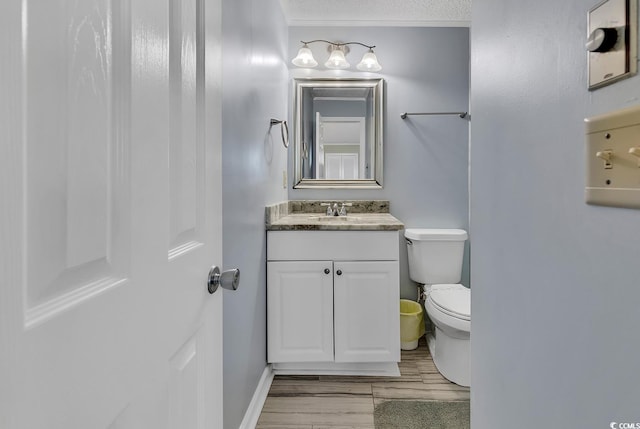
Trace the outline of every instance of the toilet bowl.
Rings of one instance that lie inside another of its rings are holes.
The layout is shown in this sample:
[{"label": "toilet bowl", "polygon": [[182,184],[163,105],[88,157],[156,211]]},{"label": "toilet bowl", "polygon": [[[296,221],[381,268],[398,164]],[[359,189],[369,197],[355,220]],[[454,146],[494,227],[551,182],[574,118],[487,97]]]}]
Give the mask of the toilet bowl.
[{"label": "toilet bowl", "polygon": [[440,284],[431,286],[431,290],[425,301],[425,307],[427,314],[434,325],[434,332],[427,335],[427,342],[436,367],[443,376],[454,383],[464,386],[470,386],[470,331],[471,327],[470,312],[470,290],[459,284]]},{"label": "toilet bowl", "polygon": [[420,284],[424,293],[426,313],[434,325],[434,332],[427,336],[428,345],[436,367],[445,378],[462,386],[470,386],[470,370],[469,355],[471,321],[470,304],[470,290],[459,283],[461,276],[464,244],[468,236],[465,230],[451,229],[405,229],[408,251],[409,270],[411,279]]}]

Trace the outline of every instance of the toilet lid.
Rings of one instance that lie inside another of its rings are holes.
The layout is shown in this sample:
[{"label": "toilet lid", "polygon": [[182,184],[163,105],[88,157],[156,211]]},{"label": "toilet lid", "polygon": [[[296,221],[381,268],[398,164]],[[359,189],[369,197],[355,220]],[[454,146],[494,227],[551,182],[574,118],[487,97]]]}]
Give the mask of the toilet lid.
[{"label": "toilet lid", "polygon": [[404,236],[409,239],[417,240],[440,241],[463,241],[467,240],[468,236],[467,232],[465,230],[457,229],[441,229],[419,228],[407,228],[405,231]]},{"label": "toilet lid", "polygon": [[467,288],[459,284],[444,284],[440,285],[433,285],[430,292],[429,297],[433,304],[441,310],[446,313],[464,320],[470,320],[470,289]]}]

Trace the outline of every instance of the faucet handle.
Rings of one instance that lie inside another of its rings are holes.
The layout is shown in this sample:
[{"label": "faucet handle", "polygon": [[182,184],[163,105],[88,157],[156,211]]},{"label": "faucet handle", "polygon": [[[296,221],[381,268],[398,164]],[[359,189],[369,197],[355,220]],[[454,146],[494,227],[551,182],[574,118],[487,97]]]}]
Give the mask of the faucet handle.
[{"label": "faucet handle", "polygon": [[[339,211],[339,216],[346,216],[347,214],[346,206],[347,204],[343,202],[341,207]],[[349,205],[351,205],[350,203]]]}]

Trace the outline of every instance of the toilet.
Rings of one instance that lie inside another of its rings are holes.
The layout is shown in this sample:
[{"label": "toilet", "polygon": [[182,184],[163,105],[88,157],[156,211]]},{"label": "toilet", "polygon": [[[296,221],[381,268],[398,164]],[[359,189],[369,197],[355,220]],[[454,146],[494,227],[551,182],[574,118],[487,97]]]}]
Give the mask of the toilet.
[{"label": "toilet", "polygon": [[469,238],[467,232],[460,229],[417,229],[412,228],[404,230],[408,253],[409,274],[412,280],[420,284],[425,296],[425,308],[428,316],[435,326],[435,332],[427,336],[428,347],[438,371],[447,379],[461,386],[470,386],[470,290],[460,284],[465,241]]}]

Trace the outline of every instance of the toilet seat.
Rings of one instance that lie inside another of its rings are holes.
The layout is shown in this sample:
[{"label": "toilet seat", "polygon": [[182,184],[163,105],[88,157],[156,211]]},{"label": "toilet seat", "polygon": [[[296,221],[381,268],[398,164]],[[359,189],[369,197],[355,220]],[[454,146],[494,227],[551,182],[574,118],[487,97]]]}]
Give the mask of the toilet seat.
[{"label": "toilet seat", "polygon": [[471,321],[470,303],[471,305],[470,289],[458,284],[440,284],[436,285],[432,285],[428,298],[435,308],[443,313],[455,318],[467,321]]}]

